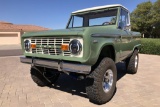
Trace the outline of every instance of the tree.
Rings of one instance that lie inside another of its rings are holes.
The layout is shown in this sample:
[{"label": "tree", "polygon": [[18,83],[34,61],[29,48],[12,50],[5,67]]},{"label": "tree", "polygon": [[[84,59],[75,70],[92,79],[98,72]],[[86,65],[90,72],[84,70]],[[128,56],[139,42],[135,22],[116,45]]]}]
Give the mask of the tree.
[{"label": "tree", "polygon": [[153,27],[154,29],[153,30],[154,38],[160,38],[160,0],[157,0],[153,5],[152,13],[153,23]]},{"label": "tree", "polygon": [[152,2],[148,1],[149,2],[144,2],[136,6],[138,7],[131,13],[131,20],[132,28],[133,30],[141,32],[143,34],[145,34],[145,37],[149,37],[151,34],[152,27],[151,25],[153,24],[152,15],[152,9],[153,5]]},{"label": "tree", "polygon": [[160,0],[158,0],[154,3],[150,2],[151,1],[140,3],[142,4],[137,5],[137,7],[131,14],[131,19],[132,29],[136,31],[140,32],[146,36],[144,37],[147,37],[160,38]]},{"label": "tree", "polygon": [[153,5],[152,14],[154,22],[155,23],[160,22],[160,0],[157,0]]}]

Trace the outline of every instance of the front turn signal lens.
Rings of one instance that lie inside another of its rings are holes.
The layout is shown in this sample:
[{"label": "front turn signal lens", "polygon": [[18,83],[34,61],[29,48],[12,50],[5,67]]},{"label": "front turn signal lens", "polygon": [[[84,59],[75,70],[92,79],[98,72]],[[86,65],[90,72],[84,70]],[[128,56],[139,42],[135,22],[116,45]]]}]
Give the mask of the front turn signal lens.
[{"label": "front turn signal lens", "polygon": [[31,44],[31,48],[34,49],[36,48],[36,44]]},{"label": "front turn signal lens", "polygon": [[69,49],[69,45],[66,45],[62,44],[61,46],[61,50],[66,51],[70,50]]}]

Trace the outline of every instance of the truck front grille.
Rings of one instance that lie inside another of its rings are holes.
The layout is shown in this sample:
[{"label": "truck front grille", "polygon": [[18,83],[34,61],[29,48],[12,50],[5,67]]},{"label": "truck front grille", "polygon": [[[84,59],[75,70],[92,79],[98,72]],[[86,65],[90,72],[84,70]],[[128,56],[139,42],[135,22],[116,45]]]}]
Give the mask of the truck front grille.
[{"label": "truck front grille", "polygon": [[61,49],[61,45],[63,44],[67,44],[69,45],[70,40],[71,42],[70,38],[58,37],[38,37],[34,38],[31,38],[31,44],[36,44],[36,48],[34,49],[32,49],[32,53],[41,54],[55,55],[59,55],[62,54],[64,56],[70,56],[70,54],[71,54],[69,50],[67,51],[62,51]]}]

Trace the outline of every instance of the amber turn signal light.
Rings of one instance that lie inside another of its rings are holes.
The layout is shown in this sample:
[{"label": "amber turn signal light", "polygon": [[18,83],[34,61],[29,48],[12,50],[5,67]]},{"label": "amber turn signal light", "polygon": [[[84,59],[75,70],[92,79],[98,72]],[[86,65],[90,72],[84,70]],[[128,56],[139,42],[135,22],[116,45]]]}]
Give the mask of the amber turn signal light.
[{"label": "amber turn signal light", "polygon": [[61,50],[66,51],[70,50],[69,49],[69,45],[63,45],[65,44],[61,45]]},{"label": "amber turn signal light", "polygon": [[36,48],[36,44],[31,44],[31,48],[34,49]]}]

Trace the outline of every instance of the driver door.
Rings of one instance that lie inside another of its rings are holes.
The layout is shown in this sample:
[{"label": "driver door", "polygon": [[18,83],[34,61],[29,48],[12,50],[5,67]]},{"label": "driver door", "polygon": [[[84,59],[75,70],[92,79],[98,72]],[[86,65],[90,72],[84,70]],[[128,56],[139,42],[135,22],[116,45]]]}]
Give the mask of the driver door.
[{"label": "driver door", "polygon": [[131,33],[129,26],[130,28],[130,16],[128,11],[122,8],[121,7],[119,22],[118,29],[119,27],[119,32],[121,33],[121,37],[120,40],[121,38],[120,51],[120,59],[122,60],[126,58],[127,56],[131,54],[132,50],[131,42],[132,40],[132,31]]}]

